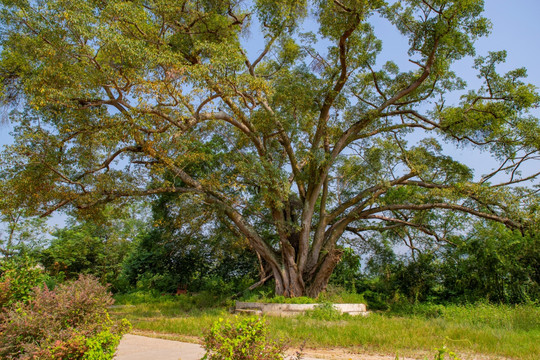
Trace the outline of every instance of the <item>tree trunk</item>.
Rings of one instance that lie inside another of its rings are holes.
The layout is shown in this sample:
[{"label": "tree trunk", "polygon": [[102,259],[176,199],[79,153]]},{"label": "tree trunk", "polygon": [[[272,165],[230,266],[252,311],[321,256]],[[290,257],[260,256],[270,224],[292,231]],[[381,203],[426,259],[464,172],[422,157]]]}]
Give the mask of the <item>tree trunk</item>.
[{"label": "tree trunk", "polygon": [[313,275],[313,280],[309,284],[306,294],[308,296],[314,298],[318,297],[319,294],[325,290],[327,286],[331,276],[336,266],[339,262],[343,253],[342,249],[333,249],[324,259]]},{"label": "tree trunk", "polygon": [[[238,226],[240,231],[248,238],[253,248],[270,266],[275,280],[275,294],[287,297],[307,296],[315,298],[326,288],[333,271],[341,257],[342,251],[335,248],[336,241],[345,229],[345,223],[330,232],[327,238],[323,243],[325,234],[324,230],[326,222],[319,224],[316,232],[320,239],[313,239],[313,243],[317,243],[317,248],[309,251],[312,244],[309,237],[310,231],[305,223],[300,232],[296,231],[286,220],[284,212],[278,209],[273,209],[272,215],[280,243],[281,257],[275,252],[251,226],[242,219],[239,213],[230,208],[226,208],[228,217]],[[309,211],[309,219],[314,213],[312,207]],[[288,215],[288,220],[292,220],[292,215]],[[288,212],[292,214],[292,209]]]},{"label": "tree trunk", "polygon": [[[286,266],[281,269],[274,270],[275,286],[275,291],[276,295],[281,295],[287,297],[294,297],[305,296],[305,288],[303,280],[294,267]],[[278,271],[276,276],[276,270]]]},{"label": "tree trunk", "polygon": [[331,253],[326,255],[319,266],[310,274],[299,274],[295,263],[294,262],[284,266],[281,269],[273,268],[275,283],[275,291],[276,295],[281,295],[287,297],[291,297],[308,296],[314,298],[318,297],[320,293],[326,289],[330,278],[335,267],[341,258],[342,251],[338,249],[334,249]]}]

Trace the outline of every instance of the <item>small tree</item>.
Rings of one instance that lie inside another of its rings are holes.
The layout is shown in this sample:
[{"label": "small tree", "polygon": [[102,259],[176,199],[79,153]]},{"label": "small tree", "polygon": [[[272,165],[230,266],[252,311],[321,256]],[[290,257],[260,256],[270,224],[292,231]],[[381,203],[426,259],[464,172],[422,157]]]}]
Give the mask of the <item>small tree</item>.
[{"label": "small tree", "polygon": [[[457,104],[447,100],[448,93],[466,89],[466,84],[451,68],[457,60],[475,54],[474,41],[489,32],[490,22],[482,16],[483,0],[343,0],[307,2],[302,0],[212,1],[85,1],[47,0],[34,2],[3,0],[0,74],[2,99],[7,102],[20,101],[10,120],[17,125],[14,144],[6,149],[1,162],[1,192],[11,199],[9,206],[45,215],[62,208],[89,212],[109,202],[126,203],[135,197],[174,194],[198,207],[221,213],[223,222],[246,240],[272,271],[277,295],[316,297],[325,287],[343,252],[336,243],[344,237],[362,238],[393,227],[443,240],[448,230],[447,214],[456,213],[496,221],[517,229],[535,221],[523,215],[539,200],[532,189],[511,187],[538,176],[517,176],[526,161],[539,157],[539,122],[529,112],[540,103],[534,86],[524,83],[525,68],[499,75],[495,67],[505,59],[505,52],[495,52],[474,61],[483,86],[464,94]],[[378,59],[382,45],[371,22],[377,14],[392,24],[409,41],[409,59],[415,68],[400,70],[394,62]],[[492,152],[501,164],[500,169],[475,181],[472,170],[447,155],[439,139]],[[318,25],[316,33],[307,33],[302,21],[308,16]],[[257,42],[264,48],[253,56],[245,44]],[[508,179],[494,184],[495,174],[510,174]],[[418,143],[407,145],[407,136],[414,132]]]}]

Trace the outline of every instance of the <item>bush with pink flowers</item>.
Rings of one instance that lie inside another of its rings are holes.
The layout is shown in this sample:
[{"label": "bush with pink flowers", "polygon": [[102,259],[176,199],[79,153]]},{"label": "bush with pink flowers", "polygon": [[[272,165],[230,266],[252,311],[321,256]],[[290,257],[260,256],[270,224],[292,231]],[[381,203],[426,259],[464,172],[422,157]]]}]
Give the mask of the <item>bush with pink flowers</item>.
[{"label": "bush with pink flowers", "polygon": [[111,320],[106,308],[114,302],[110,294],[93,276],[80,276],[78,280],[59,285],[54,290],[36,287],[33,292],[32,297],[28,302],[20,302],[7,307],[0,316],[0,358],[21,360],[32,359],[95,360],[111,360],[122,334],[129,330],[130,324],[126,321],[117,324]]}]

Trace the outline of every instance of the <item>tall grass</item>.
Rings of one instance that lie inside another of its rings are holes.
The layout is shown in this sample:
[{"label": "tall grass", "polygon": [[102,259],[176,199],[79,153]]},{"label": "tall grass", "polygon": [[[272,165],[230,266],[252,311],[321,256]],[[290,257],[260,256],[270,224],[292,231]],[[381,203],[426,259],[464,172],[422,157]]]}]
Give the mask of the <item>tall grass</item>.
[{"label": "tall grass", "polygon": [[[369,351],[412,356],[431,351],[444,345],[462,354],[480,354],[518,359],[535,360],[540,358],[540,308],[536,306],[514,306],[480,304],[476,305],[458,306],[425,305],[403,306],[386,313],[373,313],[367,317],[342,316],[329,321],[306,316],[291,318],[268,317],[267,321],[272,335],[284,337],[291,340],[293,346],[299,346],[305,342],[307,347],[344,347],[357,352]],[[139,295],[120,299],[124,305],[111,310],[116,316],[129,318],[135,328],[139,330],[200,337],[217,319],[235,317],[228,312],[227,307],[211,301],[189,296],[154,297],[142,303]],[[211,302],[211,306],[201,306]]]}]

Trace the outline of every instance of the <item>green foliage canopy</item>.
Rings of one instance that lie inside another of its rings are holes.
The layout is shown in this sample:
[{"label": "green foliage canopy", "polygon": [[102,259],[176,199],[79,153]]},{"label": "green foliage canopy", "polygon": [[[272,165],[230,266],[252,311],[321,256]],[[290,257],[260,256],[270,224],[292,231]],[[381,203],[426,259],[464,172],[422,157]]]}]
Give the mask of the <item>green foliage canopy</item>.
[{"label": "green foliage canopy", "polygon": [[[535,222],[538,199],[533,189],[515,186],[537,175],[519,177],[521,165],[539,156],[540,136],[537,119],[529,112],[540,103],[535,87],[524,82],[524,68],[498,75],[496,66],[505,59],[505,52],[494,52],[474,62],[483,86],[465,93],[457,104],[446,103],[447,93],[465,89],[465,83],[452,69],[454,61],[475,55],[474,40],[489,33],[490,22],[482,16],[483,0],[313,1],[288,0],[243,2],[239,0],[201,1],[142,0],[131,1],[1,0],[2,52],[0,63],[1,94],[5,102],[20,101],[10,120],[17,124],[14,144],[3,151],[1,167],[1,190],[9,199],[4,208],[26,208],[30,213],[46,215],[63,208],[89,212],[109,202],[128,203],[132,197],[174,194],[223,215],[224,223],[242,236],[270,267],[276,283],[276,293],[288,296],[317,295],[325,286],[342,253],[336,242],[345,237],[360,237],[392,227],[425,233],[440,241],[447,231],[452,213],[473,215],[519,229]],[[375,15],[387,19],[408,41],[412,70],[401,70],[394,62],[378,58],[382,44],[371,21]],[[498,170],[475,181],[471,170],[446,154],[440,139],[490,151],[502,164]],[[250,31],[262,33],[263,51],[253,57],[243,45],[251,40]],[[303,22],[308,16],[319,25],[315,33],[305,33]],[[424,139],[410,146],[405,139],[413,132]],[[497,173],[510,174],[505,182],[491,183]],[[331,45],[322,52],[321,42]]]}]

